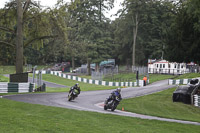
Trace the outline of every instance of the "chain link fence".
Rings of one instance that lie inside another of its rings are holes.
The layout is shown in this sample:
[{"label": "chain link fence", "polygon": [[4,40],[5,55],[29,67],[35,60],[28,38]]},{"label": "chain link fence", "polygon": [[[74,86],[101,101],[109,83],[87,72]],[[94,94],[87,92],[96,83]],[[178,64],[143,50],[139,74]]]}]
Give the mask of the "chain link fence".
[{"label": "chain link fence", "polygon": [[[122,69],[117,66],[114,68],[108,68],[110,69],[105,68],[99,72],[95,72],[93,71],[91,76],[93,80],[100,80],[102,81],[104,79],[108,79],[109,81],[118,82],[129,82],[136,81],[136,75],[138,71],[138,79],[142,79],[144,76],[148,76],[148,67],[142,66],[136,66],[131,68],[131,67],[128,69],[124,67]],[[121,74],[132,74],[132,77],[130,78],[122,78],[116,75],[120,75]]]}]

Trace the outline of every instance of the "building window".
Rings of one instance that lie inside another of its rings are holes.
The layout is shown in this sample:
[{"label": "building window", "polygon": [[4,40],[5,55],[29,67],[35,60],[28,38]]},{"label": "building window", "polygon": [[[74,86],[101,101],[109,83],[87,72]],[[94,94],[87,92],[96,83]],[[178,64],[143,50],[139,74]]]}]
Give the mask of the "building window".
[{"label": "building window", "polygon": [[168,66],[169,69],[171,67],[169,63]]},{"label": "building window", "polygon": [[163,68],[165,68],[165,64],[163,64]]},{"label": "building window", "polygon": [[157,63],[157,67],[158,69],[158,65]]},{"label": "building window", "polygon": [[160,68],[162,68],[162,64],[160,64]]},{"label": "building window", "polygon": [[176,68],[176,64],[175,63],[174,68]]}]

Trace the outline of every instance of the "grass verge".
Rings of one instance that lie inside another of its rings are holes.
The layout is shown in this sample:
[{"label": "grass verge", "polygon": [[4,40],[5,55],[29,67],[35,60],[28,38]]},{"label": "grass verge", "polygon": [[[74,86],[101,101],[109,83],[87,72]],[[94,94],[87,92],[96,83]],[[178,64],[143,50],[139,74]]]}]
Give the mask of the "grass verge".
[{"label": "grass verge", "polygon": [[173,102],[172,99],[172,95],[175,88],[172,88],[167,90],[149,95],[144,96],[135,98],[121,100],[123,101],[119,104],[118,109],[122,109],[123,106],[125,110],[126,111],[148,115],[162,117],[166,118],[170,118],[184,120],[200,122],[200,108],[178,102]]},{"label": "grass verge", "polygon": [[[136,74],[132,73],[127,73],[123,74],[118,74],[108,77],[106,77],[102,80],[108,81],[123,82],[136,82]],[[149,79],[150,83],[156,82],[156,81],[168,79],[176,77],[175,75],[171,75],[157,74],[149,74]],[[140,75],[139,78],[141,80],[143,80],[144,75]]]},{"label": "grass verge", "polygon": [[181,75],[174,79],[190,79],[200,77],[200,73],[186,73],[188,74]]},{"label": "grass verge", "polygon": [[164,80],[176,77],[177,76],[171,75],[157,74],[151,74],[149,75],[149,79],[150,81],[148,82],[152,83],[157,81]]},{"label": "grass verge", "polygon": [[55,88],[47,88],[47,91],[53,91],[55,90],[57,92],[66,92],[66,90],[67,90],[76,83],[80,83],[79,84],[81,88],[81,91],[85,91],[98,90],[113,89],[115,89],[118,87],[103,86],[101,85],[89,84],[77,81],[71,80],[64,78],[53,75],[47,74],[46,74],[42,76],[43,80],[59,84],[68,86],[70,86],[66,88],[68,89],[63,88],[59,89]]},{"label": "grass verge", "polygon": [[140,132],[151,133],[155,132],[164,133],[175,133],[179,132],[184,133],[189,133],[187,132],[194,133],[199,132],[199,126],[175,123],[165,122],[153,120],[145,120],[136,118],[132,118],[120,116],[91,112],[79,111],[61,108],[45,106],[41,105],[36,105],[18,102],[13,101],[5,99],[0,99],[0,109],[1,107],[0,116],[1,120],[0,121],[0,126],[1,132],[18,132],[16,133],[24,132],[28,133],[32,132],[36,133],[43,132],[53,132],[58,133],[56,132],[85,133],[103,133],[101,132],[110,133],[133,133]]},{"label": "grass verge", "polygon": [[0,82],[9,82],[9,78],[4,76],[0,74]]}]

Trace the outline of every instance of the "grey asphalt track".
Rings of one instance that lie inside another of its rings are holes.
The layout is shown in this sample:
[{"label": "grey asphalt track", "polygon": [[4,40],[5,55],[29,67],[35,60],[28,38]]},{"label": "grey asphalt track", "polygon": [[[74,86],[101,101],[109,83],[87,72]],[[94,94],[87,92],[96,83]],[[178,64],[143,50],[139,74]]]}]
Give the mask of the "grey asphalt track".
[{"label": "grey asphalt track", "polygon": [[[133,113],[122,111],[116,110],[112,113],[110,110],[106,110],[108,111],[103,110],[103,103],[113,90],[102,90],[100,91],[93,91],[81,92],[81,94],[74,100],[70,102],[68,101],[67,97],[68,93],[49,93],[31,94],[13,95],[7,96],[3,96],[3,98],[5,98],[13,100],[18,101],[35,104],[39,104],[43,105],[59,107],[72,109],[88,111],[97,112],[101,113],[118,115],[130,117],[134,117],[144,119],[156,120],[181,123],[187,124],[200,125],[200,123],[196,122],[185,121],[179,120],[170,119],[157,117],[144,115]],[[167,85],[167,80],[163,81],[160,81],[144,87],[135,87],[123,88],[121,93],[123,98],[128,98],[141,96],[150,94],[164,90],[174,87],[174,85]]]}]

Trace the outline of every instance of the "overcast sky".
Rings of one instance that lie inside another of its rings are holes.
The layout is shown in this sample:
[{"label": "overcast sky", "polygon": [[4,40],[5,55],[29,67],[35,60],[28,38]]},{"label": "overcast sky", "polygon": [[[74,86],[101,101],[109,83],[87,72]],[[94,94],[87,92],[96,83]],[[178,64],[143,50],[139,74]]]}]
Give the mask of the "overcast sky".
[{"label": "overcast sky", "polygon": [[[115,7],[107,13],[105,13],[105,16],[108,17],[113,20],[115,19],[115,16],[109,17],[112,15],[116,13],[117,13],[118,9],[120,9],[121,8],[120,3],[121,3],[125,0],[115,0]],[[42,2],[40,4],[43,6],[48,6],[52,7],[56,4],[57,0],[39,0]],[[6,2],[9,2],[11,0],[0,0],[0,8],[3,8]],[[69,0],[63,0],[67,2],[67,1],[71,1]],[[36,1],[38,0],[34,0]]]}]

